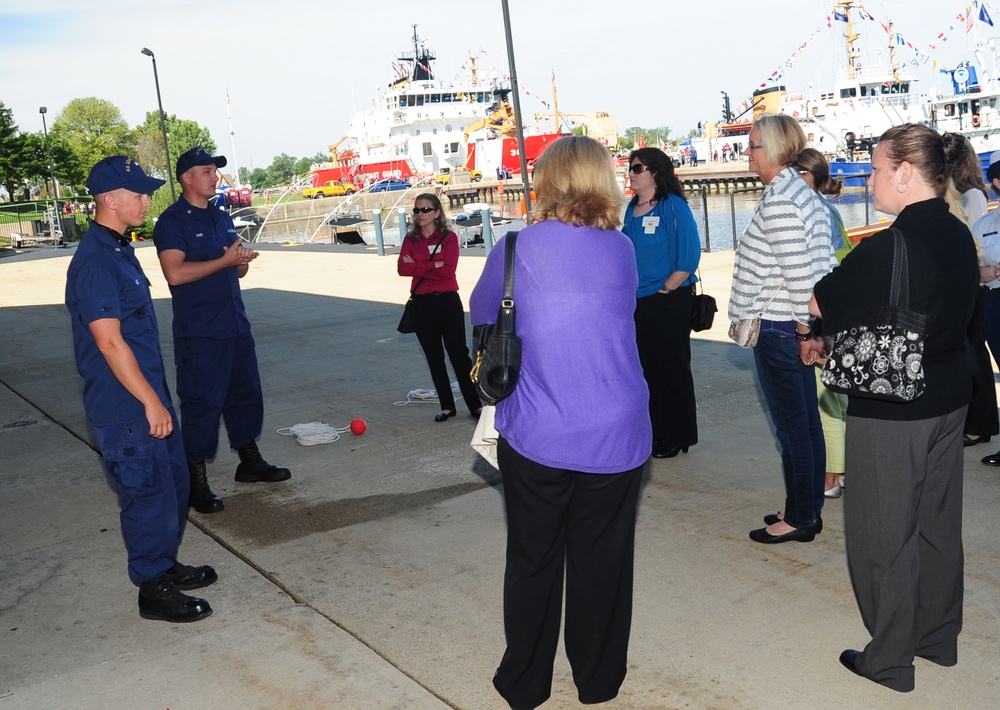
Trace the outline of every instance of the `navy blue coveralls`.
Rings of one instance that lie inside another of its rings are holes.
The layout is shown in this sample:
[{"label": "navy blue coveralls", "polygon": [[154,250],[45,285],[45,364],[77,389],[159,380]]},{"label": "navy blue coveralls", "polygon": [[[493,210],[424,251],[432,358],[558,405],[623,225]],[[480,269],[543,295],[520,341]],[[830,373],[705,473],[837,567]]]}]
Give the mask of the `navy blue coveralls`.
[{"label": "navy blue coveralls", "polygon": [[[243,302],[236,267],[230,267],[216,272],[202,279],[170,288],[172,294],[174,351],[184,444],[189,461],[214,459],[218,446],[220,417],[225,421],[230,447],[240,449],[260,437],[263,421],[263,398],[254,342]],[[174,249],[184,252],[186,262],[218,259],[239,238],[230,215],[210,204],[207,209],[197,208],[181,197],[161,214],[154,229],[154,240],[158,253]]]},{"label": "navy blue coveralls", "polygon": [[[128,575],[135,585],[155,580],[174,565],[185,526],[189,492],[189,476],[180,432],[166,383],[157,324],[147,278],[126,239],[115,232],[92,222],[78,247],[68,270],[65,301],[71,317],[75,358],[84,382],[84,409],[94,429],[108,472],[115,482],[120,501],[120,521],[128,558]],[[131,350],[142,373],[173,418],[174,432],[164,439],[151,438],[144,407],[115,377],[88,327],[91,322],[108,317],[120,320],[122,337]]]}]

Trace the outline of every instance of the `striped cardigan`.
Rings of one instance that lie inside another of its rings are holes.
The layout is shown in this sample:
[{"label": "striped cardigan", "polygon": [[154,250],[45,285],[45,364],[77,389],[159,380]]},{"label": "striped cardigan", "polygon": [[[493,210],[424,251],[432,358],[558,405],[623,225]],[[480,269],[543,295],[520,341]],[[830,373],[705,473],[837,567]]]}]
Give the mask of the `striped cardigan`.
[{"label": "striped cardigan", "polygon": [[837,265],[833,248],[829,213],[816,193],[790,168],[785,168],[767,185],[750,222],[737,245],[728,317],[733,322],[759,316],[767,320],[811,322],[808,306],[814,284]]}]

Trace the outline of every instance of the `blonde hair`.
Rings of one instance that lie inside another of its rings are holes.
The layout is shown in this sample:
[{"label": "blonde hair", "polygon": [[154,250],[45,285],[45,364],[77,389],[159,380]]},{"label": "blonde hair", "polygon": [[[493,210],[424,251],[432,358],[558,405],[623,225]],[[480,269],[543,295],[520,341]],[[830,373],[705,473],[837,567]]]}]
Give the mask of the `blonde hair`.
[{"label": "blonde hair", "polygon": [[807,145],[807,139],[800,125],[793,117],[786,114],[773,114],[765,113],[755,119],[754,125],[758,130],[765,155],[769,164],[777,168],[790,165]]},{"label": "blonde hair", "polygon": [[591,138],[584,136],[569,136],[558,139],[536,160],[533,177],[536,196],[536,214],[539,219],[553,219],[573,225],[594,227],[600,229],[616,229],[619,225],[624,196],[616,180],[610,154],[607,148]]}]

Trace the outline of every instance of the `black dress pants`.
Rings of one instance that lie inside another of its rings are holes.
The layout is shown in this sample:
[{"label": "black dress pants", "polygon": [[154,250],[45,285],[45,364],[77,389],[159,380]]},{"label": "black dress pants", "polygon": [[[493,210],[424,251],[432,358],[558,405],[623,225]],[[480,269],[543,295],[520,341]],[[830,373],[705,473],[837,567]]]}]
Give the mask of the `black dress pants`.
[{"label": "black dress pants", "polygon": [[984,313],[986,301],[991,289],[982,286],[978,291],[975,309],[967,328],[967,338],[978,367],[978,372],[973,381],[973,396],[970,402],[963,433],[980,437],[997,435],[1000,431],[1000,419],[998,415],[994,375],[989,353],[987,349],[984,327]]},{"label": "black dress pants", "polygon": [[522,456],[502,436],[498,443],[498,458],[503,481],[508,530],[504,590],[504,623],[507,648],[492,682],[500,694],[515,708],[538,707],[549,697],[562,613],[564,569],[566,590],[565,647],[581,703],[599,703],[615,698],[626,675],[632,611],[633,567],[636,512],[642,477],[642,467],[616,474],[591,474],[549,467]]},{"label": "black dress pants", "polygon": [[470,376],[472,365],[466,338],[465,313],[458,292],[445,292],[414,296],[412,306],[415,331],[429,367],[433,383],[438,395],[442,410],[455,411],[456,405],[444,358],[446,350],[465,402],[471,413],[481,409],[481,402]]},{"label": "black dress pants", "polygon": [[902,693],[914,690],[914,659],[915,654],[945,667],[957,664],[957,640],[962,627],[964,588],[964,559],[962,539],[963,453],[961,428],[966,416],[966,407],[933,419],[909,421],[887,421],[847,416],[846,463],[851,483],[845,502],[845,530],[847,561],[862,620],[873,637],[856,660],[856,669],[865,677]]},{"label": "black dress pants", "polygon": [[657,293],[637,300],[635,318],[638,351],[643,372],[650,394],[650,413],[654,441],[662,439],[666,445],[684,447],[696,444],[698,440],[694,386],[691,368],[690,327],[693,302],[693,286],[684,286],[668,294]]}]

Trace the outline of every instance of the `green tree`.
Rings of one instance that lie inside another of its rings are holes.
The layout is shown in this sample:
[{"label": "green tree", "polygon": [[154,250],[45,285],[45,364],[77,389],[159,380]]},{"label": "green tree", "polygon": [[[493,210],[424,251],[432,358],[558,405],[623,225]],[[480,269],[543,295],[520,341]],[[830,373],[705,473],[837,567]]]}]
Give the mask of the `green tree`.
[{"label": "green tree", "polygon": [[191,120],[180,119],[175,115],[168,115],[165,121],[167,131],[169,152],[172,165],[167,166],[164,152],[163,139],[159,118],[159,111],[146,113],[144,122],[136,128],[137,139],[136,150],[136,158],[149,172],[167,180],[167,171],[173,173],[178,156],[192,148],[200,146],[210,153],[215,154],[217,146],[208,129]]},{"label": "green tree", "polygon": [[25,155],[26,147],[25,142],[14,120],[12,111],[0,101],[0,182],[7,191],[12,200],[16,198],[17,190],[22,185],[25,174],[25,165],[29,157]]},{"label": "green tree", "polygon": [[271,187],[272,185],[269,181],[268,173],[265,169],[259,168],[254,168],[249,175],[249,183],[256,188],[261,187]]},{"label": "green tree", "polygon": [[295,174],[295,169],[296,159],[284,153],[275,157],[271,165],[266,169],[268,177],[268,185],[275,186],[289,182]]},{"label": "green tree", "polygon": [[93,97],[73,99],[58,115],[52,125],[50,136],[65,143],[83,169],[88,171],[92,166],[105,157],[115,155],[135,155],[136,137],[114,104],[106,100]]},{"label": "green tree", "polygon": [[301,175],[310,172],[312,164],[317,163],[330,162],[330,154],[322,152],[318,152],[311,157],[304,157],[296,161],[293,169],[295,175]]}]

